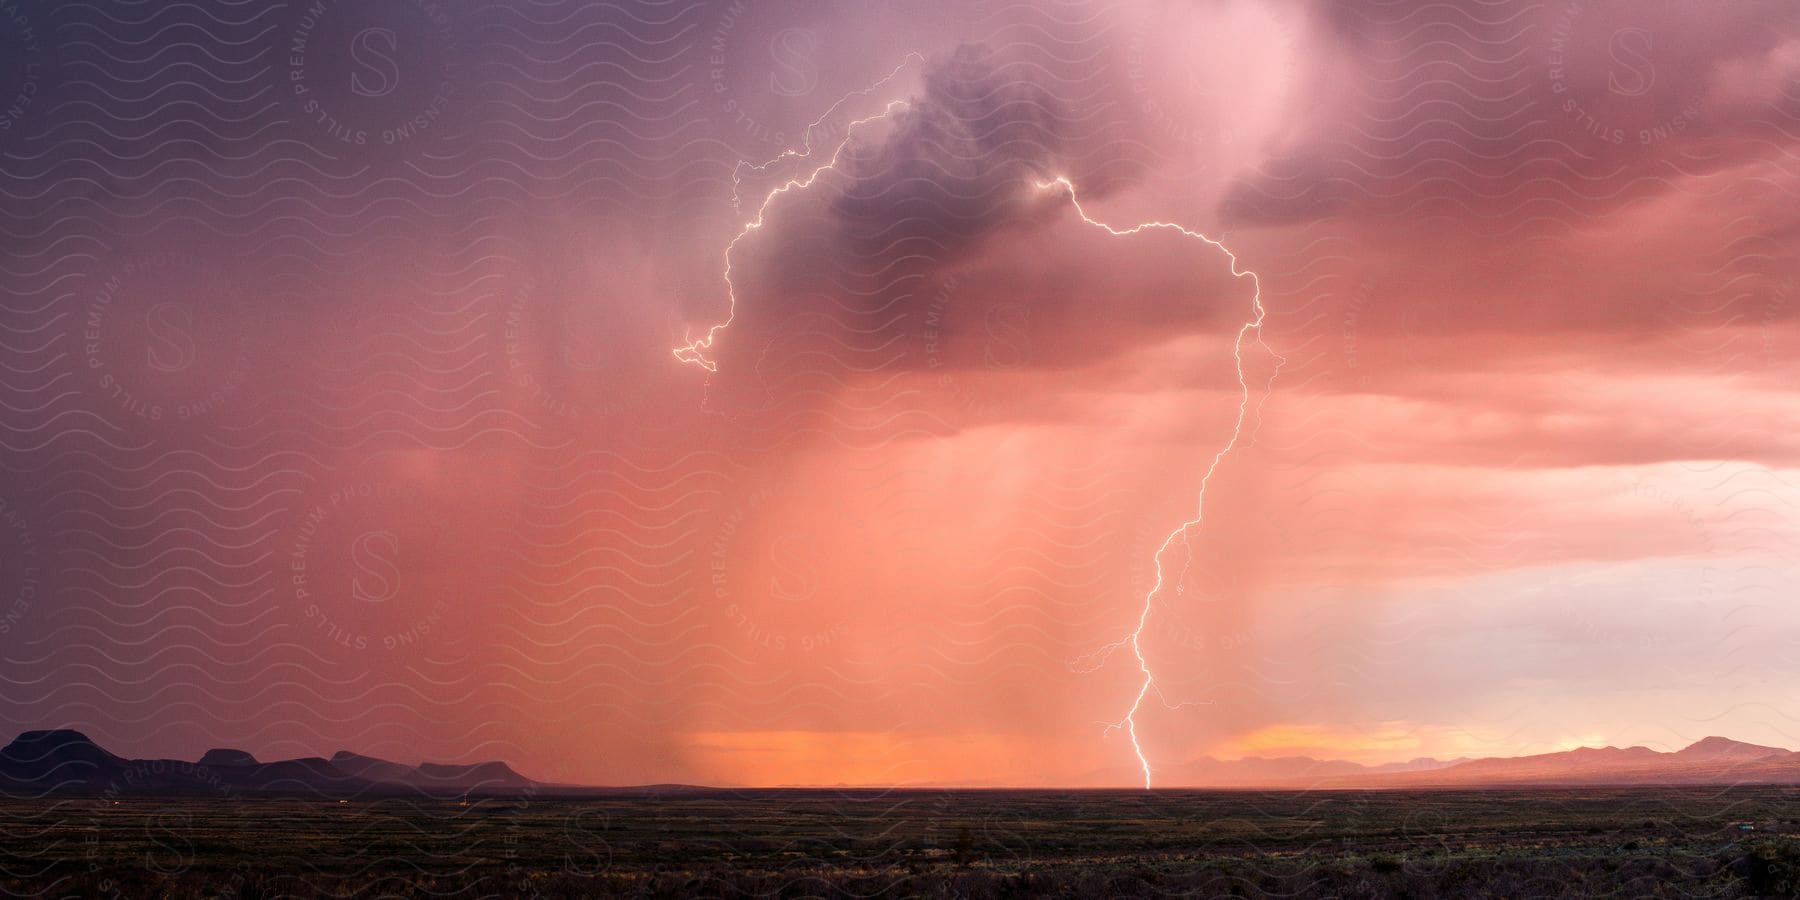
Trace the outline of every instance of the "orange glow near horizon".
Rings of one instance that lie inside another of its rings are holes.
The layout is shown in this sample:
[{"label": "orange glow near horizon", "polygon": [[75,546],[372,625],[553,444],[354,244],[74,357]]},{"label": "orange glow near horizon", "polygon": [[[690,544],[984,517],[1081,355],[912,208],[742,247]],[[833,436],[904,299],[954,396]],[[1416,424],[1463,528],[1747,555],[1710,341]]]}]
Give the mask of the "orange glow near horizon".
[{"label": "orange glow near horizon", "polygon": [[972,784],[1004,782],[1028,755],[1021,753],[1020,740],[996,735],[922,736],[888,732],[812,731],[751,731],[747,732],[699,732],[687,735],[682,746],[708,784],[784,786],[871,786],[925,784],[939,785],[952,760],[957,769],[981,773]]}]

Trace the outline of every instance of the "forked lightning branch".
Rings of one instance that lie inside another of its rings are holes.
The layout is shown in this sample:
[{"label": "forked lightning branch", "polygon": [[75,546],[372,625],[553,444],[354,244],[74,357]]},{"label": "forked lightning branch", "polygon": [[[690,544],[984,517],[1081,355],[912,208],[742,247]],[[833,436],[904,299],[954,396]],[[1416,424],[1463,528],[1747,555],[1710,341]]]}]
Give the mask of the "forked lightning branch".
[{"label": "forked lightning branch", "polygon": [[[1067,193],[1071,205],[1084,223],[1120,239],[1148,231],[1172,231],[1215,248],[1227,255],[1233,277],[1250,279],[1253,290],[1249,316],[1238,328],[1232,341],[1239,396],[1229,439],[1213,454],[1201,478],[1194,516],[1173,529],[1155,551],[1155,580],[1143,599],[1134,627],[1126,636],[1100,649],[1101,657],[1127,645],[1132,651],[1142,678],[1125,715],[1107,725],[1107,731],[1123,730],[1129,738],[1147,790],[1154,784],[1154,771],[1139,739],[1137,719],[1146,698],[1153,692],[1162,697],[1141,640],[1157,598],[1167,584],[1163,558],[1178,542],[1184,547],[1203,522],[1207,489],[1224,460],[1239,444],[1250,407],[1250,387],[1244,364],[1245,343],[1260,336],[1267,312],[1262,304],[1260,282],[1254,272],[1239,269],[1239,258],[1219,241],[1187,227],[1172,222],[1148,221],[1120,228],[1092,218],[1081,205],[1073,180],[1065,175],[1055,175],[1034,183],[1037,190]],[[765,226],[770,206],[782,195],[809,188],[825,173],[834,170],[859,128],[911,107],[906,100],[889,101],[880,113],[850,122],[826,162],[769,190],[751,218],[746,221],[723,250],[722,267],[728,302],[725,318],[672,352],[677,360],[717,372],[717,361],[710,355],[720,334],[734,322],[738,303],[731,259],[741,240]],[[761,164],[740,163],[733,169],[734,208],[742,209],[737,193],[745,170],[760,172],[783,161],[812,159],[811,134],[849,99],[869,94],[895,78],[910,65],[923,61],[922,54],[909,53],[900,65],[873,85],[840,98],[820,119],[806,128],[801,145]]]}]

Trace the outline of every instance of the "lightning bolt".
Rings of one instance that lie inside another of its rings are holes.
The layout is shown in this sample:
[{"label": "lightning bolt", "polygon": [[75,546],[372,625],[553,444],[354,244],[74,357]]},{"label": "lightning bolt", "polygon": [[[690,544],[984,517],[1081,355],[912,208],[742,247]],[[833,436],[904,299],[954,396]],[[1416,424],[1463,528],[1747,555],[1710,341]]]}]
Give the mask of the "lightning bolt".
[{"label": "lightning bolt", "polygon": [[[1239,326],[1233,345],[1236,374],[1240,390],[1239,403],[1230,438],[1213,456],[1200,481],[1195,515],[1170,532],[1154,554],[1155,580],[1144,598],[1135,628],[1124,638],[1101,648],[1096,654],[1103,659],[1122,646],[1130,646],[1143,679],[1124,717],[1107,725],[1107,732],[1125,730],[1142,771],[1146,790],[1153,786],[1153,770],[1138,738],[1137,715],[1153,690],[1167,707],[1142,646],[1142,636],[1157,597],[1165,585],[1163,558],[1177,539],[1187,548],[1188,566],[1192,561],[1192,548],[1188,541],[1189,533],[1203,524],[1207,488],[1223,461],[1239,443],[1250,408],[1250,388],[1244,367],[1244,347],[1250,335],[1261,345],[1266,310],[1262,303],[1260,281],[1254,272],[1239,269],[1239,258],[1221,242],[1179,224],[1159,221],[1144,222],[1121,229],[1090,217],[1081,205],[1072,181],[1065,176],[1037,183],[1039,190],[1059,189],[1067,193],[1072,207],[1084,222],[1119,238],[1150,230],[1171,230],[1219,249],[1229,260],[1233,277],[1250,277],[1253,290],[1250,318]],[[1187,572],[1185,566],[1181,578],[1176,581],[1178,593]],[[1284,359],[1274,353],[1277,371]],[[1170,706],[1176,708],[1190,704],[1184,703]]]},{"label": "lightning bolt", "polygon": [[[805,175],[793,178],[769,191],[750,220],[746,221],[723,251],[723,274],[728,302],[725,320],[710,326],[700,338],[693,338],[690,332],[684,333],[685,345],[674,349],[673,354],[678,361],[697,365],[711,372],[717,372],[717,364],[709,356],[718,334],[729,326],[735,318],[737,302],[732,274],[731,256],[737,245],[752,232],[763,227],[768,209],[778,196],[793,190],[808,188],[822,174],[835,168],[842,153],[852,140],[856,128],[871,122],[886,118],[897,110],[910,108],[906,100],[891,101],[880,113],[850,122],[828,161]],[[867,96],[892,81],[911,65],[923,63],[924,57],[919,52],[908,52],[899,64],[886,75],[866,88],[845,94],[802,131],[800,147],[791,148],[764,162],[755,164],[740,160],[734,167],[732,181],[732,202],[734,212],[742,213],[741,182],[746,172],[762,172],[786,160],[810,158],[814,149],[811,144],[813,133],[844,104],[857,97]]]},{"label": "lightning bolt", "polygon": [[[1241,395],[1230,439],[1214,454],[1201,479],[1194,517],[1182,523],[1166,537],[1154,555],[1156,579],[1145,596],[1135,628],[1126,637],[1101,648],[1096,654],[1103,660],[1119,647],[1130,646],[1143,679],[1124,717],[1107,725],[1107,732],[1123,729],[1128,734],[1148,790],[1153,784],[1153,771],[1137,734],[1137,717],[1146,698],[1154,691],[1166,707],[1179,708],[1191,703],[1169,704],[1162,695],[1142,646],[1142,635],[1165,580],[1163,558],[1178,539],[1187,550],[1187,566],[1192,566],[1192,548],[1187,536],[1203,523],[1207,488],[1223,461],[1239,443],[1250,408],[1250,387],[1244,368],[1244,347],[1250,335],[1265,349],[1261,329],[1267,313],[1262,303],[1260,281],[1254,272],[1239,269],[1239,259],[1223,243],[1179,224],[1159,221],[1144,222],[1121,229],[1090,217],[1081,205],[1073,182],[1065,175],[1036,183],[1039,190],[1059,189],[1066,192],[1073,208],[1084,222],[1119,238],[1150,230],[1171,230],[1219,249],[1229,258],[1233,277],[1250,277],[1253,289],[1251,318],[1240,325],[1233,344],[1236,374]],[[823,173],[833,170],[859,127],[910,107],[906,100],[890,101],[880,113],[850,122],[828,160],[808,173],[791,178],[767,192],[753,217],[746,221],[723,250],[722,271],[728,302],[726,317],[695,338],[684,332],[685,344],[673,350],[676,360],[717,372],[717,363],[708,356],[719,334],[734,322],[737,304],[732,273],[732,253],[740,242],[764,225],[769,208],[780,195],[810,187]],[[908,66],[924,62],[921,54],[910,51],[892,71],[869,87],[844,95],[803,131],[801,144],[757,165],[741,160],[733,168],[733,211],[742,213],[741,184],[745,172],[762,172],[786,160],[812,158],[812,134],[848,100],[874,92],[900,75]],[[1286,359],[1269,351],[1276,361],[1275,373]],[[1176,581],[1178,593],[1187,571]]]}]

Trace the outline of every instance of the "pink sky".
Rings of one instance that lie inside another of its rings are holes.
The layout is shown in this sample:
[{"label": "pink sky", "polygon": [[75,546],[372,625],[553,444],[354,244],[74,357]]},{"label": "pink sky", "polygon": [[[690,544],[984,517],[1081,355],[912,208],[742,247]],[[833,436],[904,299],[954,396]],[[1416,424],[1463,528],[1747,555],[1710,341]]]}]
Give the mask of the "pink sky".
[{"label": "pink sky", "polygon": [[[1135,785],[1142,777],[1122,720],[1143,678],[1129,647],[1165,536],[1197,512],[1202,473],[1238,430],[1205,495],[1205,515],[1145,619],[1140,646],[1157,683],[1135,718],[1144,756],[1167,784],[1196,758],[1302,754],[1370,763],[1631,744],[1674,750],[1708,734],[1800,748],[1792,545],[1800,512],[1800,334],[1794,329],[1800,122],[1800,22],[1782,2],[1416,6],[1376,2],[1048,4],[999,8],[897,1],[731,14],[711,7],[620,28],[648,49],[580,74],[606,44],[519,28],[536,68],[479,59],[463,95],[476,114],[435,144],[381,159],[291,213],[322,236],[205,247],[202,226],[119,227],[117,258],[175,247],[213,260],[250,300],[212,312],[199,384],[232,383],[229,402],[189,424],[124,417],[94,370],[163,391],[154,326],[65,339],[83,413],[28,421],[16,503],[49,559],[5,656],[40,673],[5,690],[9,721],[81,727],[123,753],[192,755],[225,744],[272,756],[355,750],[407,759],[504,758],[535,778],[593,783]],[[875,83],[915,49],[928,59],[828,115],[811,155],[742,174],[743,210],[730,206],[732,162],[774,158],[841,95]],[[1114,226],[1173,221],[1219,240],[1255,278],[1234,277],[1225,250],[1164,230],[1117,237],[1085,223],[1053,177],[1069,177],[1088,216]],[[1258,287],[1268,317],[1241,355],[1250,402],[1240,430],[1236,341]],[[59,331],[85,321],[107,268],[81,273]],[[702,371],[671,352],[725,318]],[[583,78],[636,87],[584,108]],[[838,165],[761,205],[776,185],[811,174],[842,144]],[[52,397],[12,384],[20,410]],[[106,314],[149,323],[125,299]]]}]

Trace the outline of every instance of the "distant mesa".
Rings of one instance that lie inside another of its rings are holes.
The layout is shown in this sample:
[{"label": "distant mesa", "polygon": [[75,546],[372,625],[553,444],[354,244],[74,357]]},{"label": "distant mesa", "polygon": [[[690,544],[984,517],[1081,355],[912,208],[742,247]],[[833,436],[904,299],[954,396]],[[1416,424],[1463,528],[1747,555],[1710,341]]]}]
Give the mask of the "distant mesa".
[{"label": "distant mesa", "polygon": [[520,775],[503,762],[487,762],[471,764],[453,764],[423,763],[415,767],[363,755],[341,749],[330,758],[332,765],[345,772],[368,780],[404,784],[430,791],[449,789],[518,791],[531,788],[535,783]]},{"label": "distant mesa", "polygon": [[0,751],[0,759],[10,764],[53,766],[60,763],[83,763],[95,765],[108,765],[121,762],[120,758],[101,748],[84,734],[76,730],[58,729],[27,731],[22,733],[12,742]]},{"label": "distant mesa", "polygon": [[50,784],[69,782],[84,782],[106,774],[122,771],[127,761],[106,751],[80,732],[66,729],[25,731],[0,751],[0,784],[6,780]]},{"label": "distant mesa", "polygon": [[429,784],[455,784],[478,788],[524,789],[533,783],[511,769],[504,761],[494,761],[465,765],[421,763],[417,770]]},{"label": "distant mesa", "polygon": [[515,797],[538,790],[541,786],[500,762],[449,765],[428,763],[416,767],[342,751],[330,758],[311,757],[263,762],[244,750],[225,748],[209,750],[197,761],[122,758],[109,752],[78,731],[59,729],[24,732],[0,751],[0,794],[13,796],[98,795],[110,797],[272,795],[311,796],[337,798],[416,796],[440,798]]},{"label": "distant mesa", "polygon": [[258,765],[256,758],[251,754],[242,750],[226,748],[216,748],[207,751],[198,761],[199,765],[221,767],[250,766]]},{"label": "distant mesa", "polygon": [[330,759],[330,764],[339,770],[352,776],[378,782],[406,783],[417,774],[416,770],[408,766],[358,754],[345,750],[339,750]]}]

